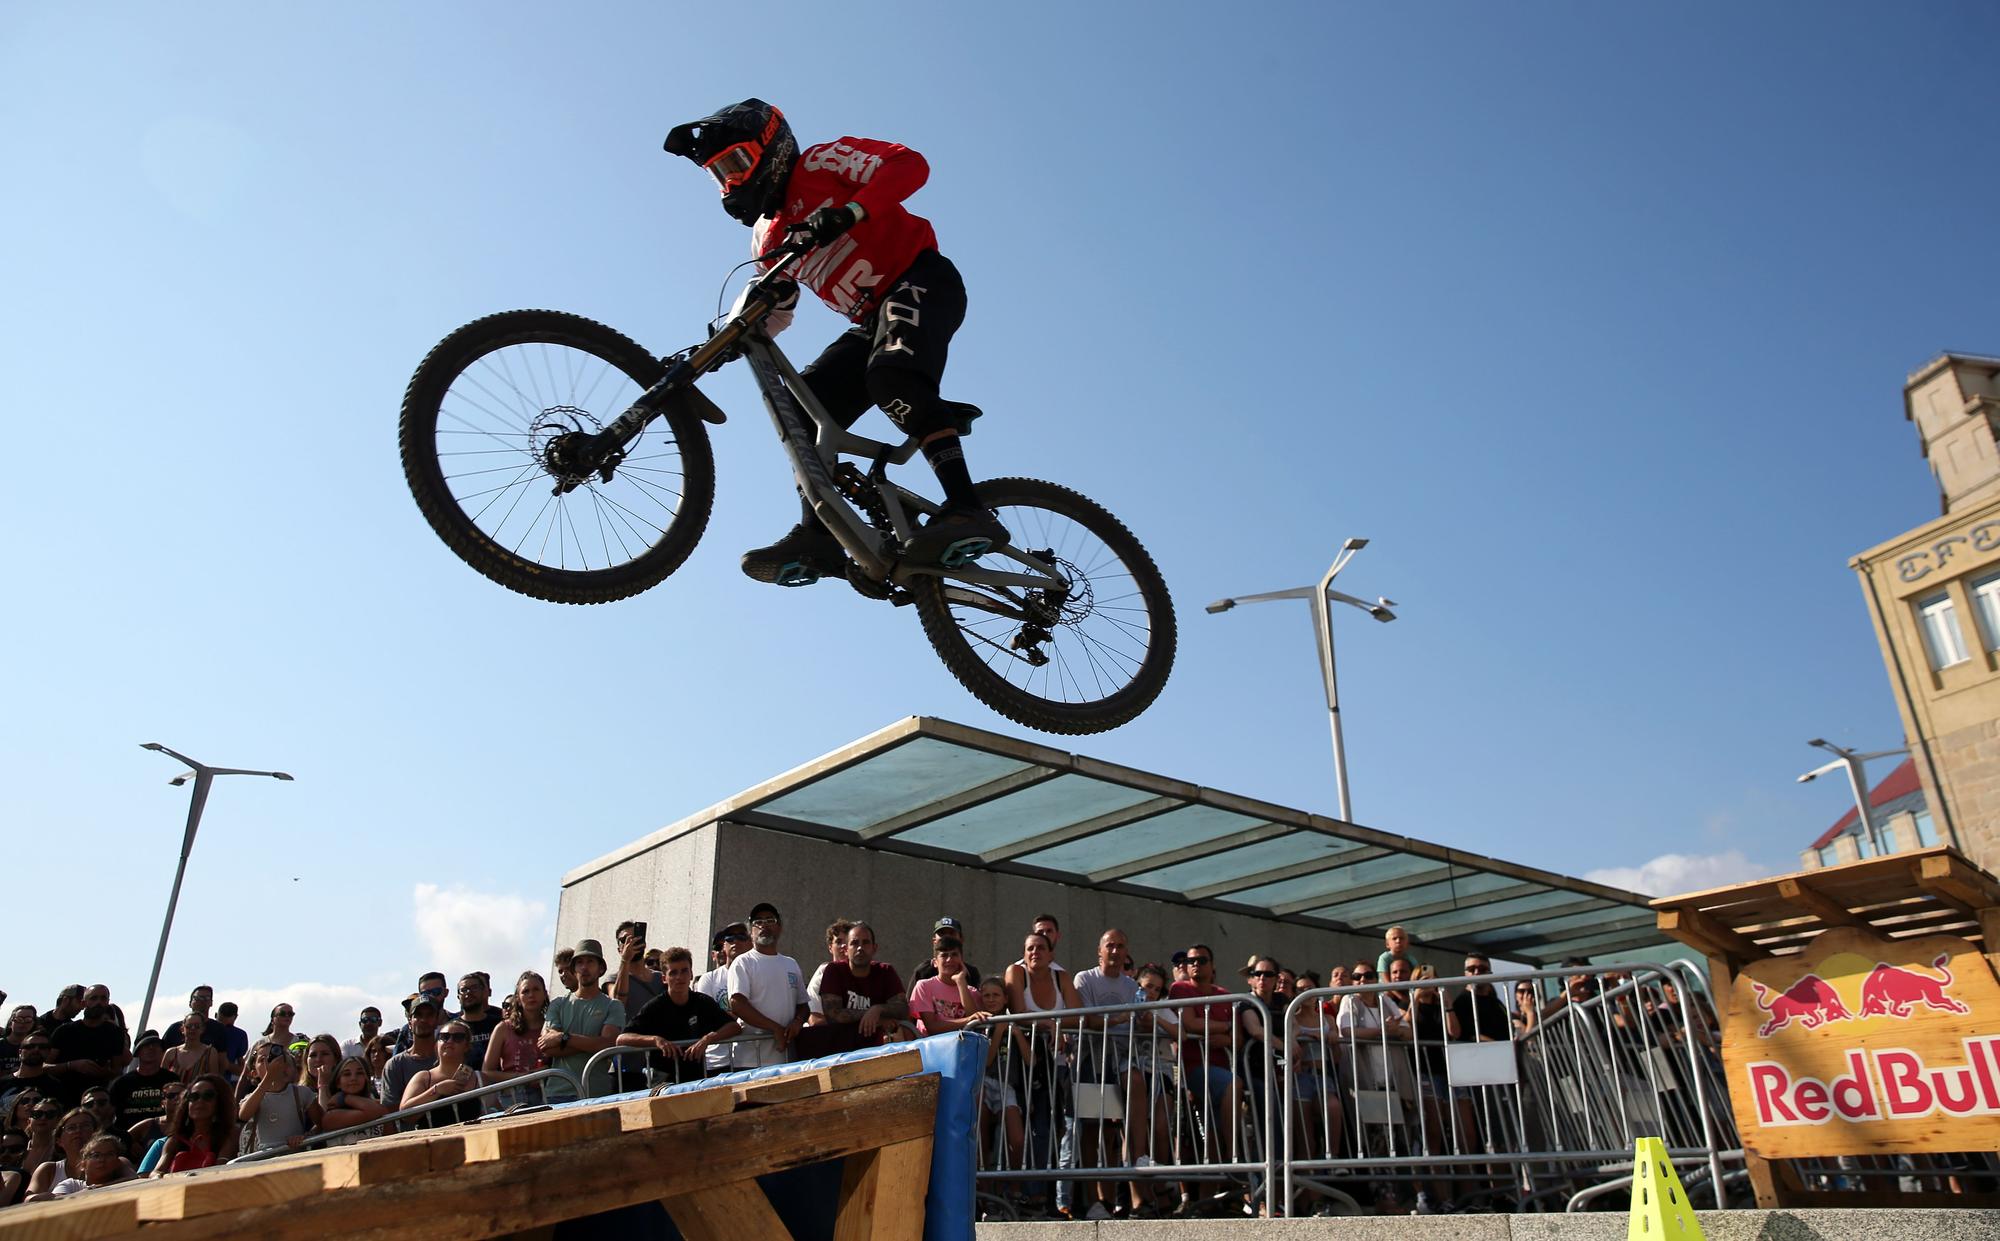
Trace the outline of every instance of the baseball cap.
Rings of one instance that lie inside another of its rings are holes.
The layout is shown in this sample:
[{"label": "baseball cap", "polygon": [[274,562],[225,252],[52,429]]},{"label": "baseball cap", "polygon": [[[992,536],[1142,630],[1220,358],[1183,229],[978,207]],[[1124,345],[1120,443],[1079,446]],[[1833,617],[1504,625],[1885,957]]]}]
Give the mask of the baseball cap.
[{"label": "baseball cap", "polygon": [[1182,966],[1186,964],[1187,960],[1187,954],[1185,950],[1178,950],[1172,954],[1171,960],[1171,964],[1175,966]]},{"label": "baseball cap", "polygon": [[963,929],[961,923],[953,917],[946,916],[938,919],[935,923],[933,929],[934,934],[945,931],[949,931],[958,936],[963,936]]},{"label": "baseball cap", "polygon": [[751,910],[749,914],[749,920],[754,921],[764,914],[768,914],[772,918],[782,920],[779,912],[775,906],[767,902],[758,902]]},{"label": "baseball cap", "polygon": [[711,946],[713,950],[719,951],[723,945],[725,938],[736,937],[748,938],[748,929],[746,924],[740,921],[730,923],[718,930],[712,938]]},{"label": "baseball cap", "polygon": [[146,1030],[141,1032],[134,1042],[133,1049],[135,1053],[140,1049],[149,1044],[161,1045],[162,1039],[158,1032],[153,1030]]},{"label": "baseball cap", "polygon": [[436,1001],[427,996],[419,994],[410,1001],[408,1007],[408,1011],[412,1016],[419,1010],[427,1008],[434,1012],[441,1012],[440,1007]]}]

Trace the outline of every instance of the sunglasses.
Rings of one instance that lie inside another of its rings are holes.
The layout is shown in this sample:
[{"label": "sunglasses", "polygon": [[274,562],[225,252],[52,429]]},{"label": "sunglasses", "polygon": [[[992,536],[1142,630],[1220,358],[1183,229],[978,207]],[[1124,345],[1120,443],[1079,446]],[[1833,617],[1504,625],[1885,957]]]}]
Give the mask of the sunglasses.
[{"label": "sunglasses", "polygon": [[60,1108],[52,1108],[35,1107],[30,1110],[31,1117],[39,1119],[49,1119],[59,1117],[62,1113]]},{"label": "sunglasses", "polygon": [[380,1025],[383,1019],[379,1016],[374,1016],[364,1015],[359,1019],[361,1024],[376,1025]]},{"label": "sunglasses", "polygon": [[214,1090],[198,1090],[189,1092],[184,1097],[190,1101],[215,1101],[219,1096]]},{"label": "sunglasses", "polygon": [[1208,957],[1188,957],[1185,963],[1190,966],[1203,965],[1210,964],[1212,959]]},{"label": "sunglasses", "polygon": [[1249,973],[1248,977],[1262,979],[1275,978],[1279,976],[1277,971],[1261,970],[1256,970]]},{"label": "sunglasses", "polygon": [[1351,976],[1356,982],[1369,982],[1377,980],[1379,975],[1373,972],[1357,972]]},{"label": "sunglasses", "polygon": [[444,1032],[437,1036],[440,1042],[470,1042],[470,1033],[461,1032]]}]

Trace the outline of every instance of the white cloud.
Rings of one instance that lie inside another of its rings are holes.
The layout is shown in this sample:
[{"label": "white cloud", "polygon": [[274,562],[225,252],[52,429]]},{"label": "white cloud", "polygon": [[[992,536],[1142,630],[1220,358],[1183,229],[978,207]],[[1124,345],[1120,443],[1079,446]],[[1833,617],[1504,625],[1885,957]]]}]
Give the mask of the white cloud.
[{"label": "white cloud", "polygon": [[[433,969],[444,972],[454,987],[461,974],[482,969],[492,976],[496,997],[511,990],[515,977],[525,968],[547,973],[554,929],[548,903],[514,894],[480,892],[465,887],[418,883],[412,889],[411,924],[416,934],[395,953],[401,962],[392,974],[354,964],[363,976],[349,982],[297,981],[274,987],[238,986],[219,971],[213,978],[216,1001],[234,1001],[240,1008],[239,1026],[254,1038],[265,1028],[271,1009],[282,1001],[295,1008],[294,1030],[304,1036],[330,1032],[344,1040],[357,1037],[359,1010],[372,1004],[383,1010],[386,1030],[402,1024],[401,1002],[412,990],[419,974]],[[158,1029],[186,1012],[181,999],[192,986],[163,991],[153,1010],[152,1023]]]},{"label": "white cloud", "polygon": [[1590,881],[1651,896],[1667,896],[1732,884],[1763,877],[1770,873],[1767,868],[1750,860],[1738,849],[1712,854],[1663,854],[1635,867],[1603,868],[1587,872],[1583,877]]},{"label": "white cloud", "polygon": [[424,957],[410,976],[413,987],[416,974],[432,968],[443,972],[455,983],[461,973],[482,969],[491,976],[496,994],[507,992],[522,969],[536,969],[546,975],[552,950],[553,925],[548,903],[509,893],[485,893],[458,886],[443,888],[431,883],[418,883],[413,890],[413,922]]}]

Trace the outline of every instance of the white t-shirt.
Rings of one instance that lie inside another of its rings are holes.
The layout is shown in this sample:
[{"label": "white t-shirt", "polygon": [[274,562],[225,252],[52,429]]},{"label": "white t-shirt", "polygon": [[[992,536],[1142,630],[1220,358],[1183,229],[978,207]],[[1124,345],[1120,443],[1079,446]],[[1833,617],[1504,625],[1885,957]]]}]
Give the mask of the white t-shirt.
[{"label": "white t-shirt", "polygon": [[[753,950],[740,955],[729,967],[728,988],[731,996],[742,995],[757,1012],[782,1025],[787,1025],[796,1017],[798,1008],[807,1001],[802,972],[795,959],[783,954],[767,954]],[[737,1045],[734,1057],[734,1068],[749,1068],[782,1062],[785,1058],[771,1041],[758,1040]]]},{"label": "white t-shirt", "polygon": [[1342,997],[1336,1020],[1337,1029],[1350,1033],[1353,1040],[1353,1063],[1357,1076],[1357,1085],[1365,1089],[1383,1089],[1388,1083],[1388,1066],[1385,1043],[1401,1043],[1400,1039],[1384,1039],[1381,1030],[1386,1021],[1401,1021],[1404,1016],[1402,1009],[1388,993],[1377,992],[1378,1007],[1369,1007],[1353,994]]},{"label": "white t-shirt", "polygon": [[824,1015],[819,989],[824,976],[830,962],[822,962],[812,976],[807,987],[807,1004],[810,1014]]},{"label": "white t-shirt", "polygon": [[[703,974],[694,985],[694,989],[713,998],[726,1014],[730,1010],[730,1000],[729,975],[726,967],[718,967]],[[705,1051],[705,1067],[710,1074],[727,1071],[733,1066],[736,1044],[730,1043],[713,1044]]]}]

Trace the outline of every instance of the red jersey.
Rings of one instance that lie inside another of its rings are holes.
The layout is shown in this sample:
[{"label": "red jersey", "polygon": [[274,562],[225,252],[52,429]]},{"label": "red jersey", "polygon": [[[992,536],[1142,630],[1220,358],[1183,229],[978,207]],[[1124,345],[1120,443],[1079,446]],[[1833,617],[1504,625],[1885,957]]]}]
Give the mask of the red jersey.
[{"label": "red jersey", "polygon": [[937,248],[931,222],[908,211],[901,203],[928,181],[928,163],[919,153],[898,144],[852,136],[804,149],[788,181],[778,214],[760,218],[753,227],[753,254],[761,256],[780,246],[788,229],[800,224],[816,209],[853,202],[861,204],[867,216],[833,241],[809,253],[790,273],[836,311],[859,322],[922,250]]}]

